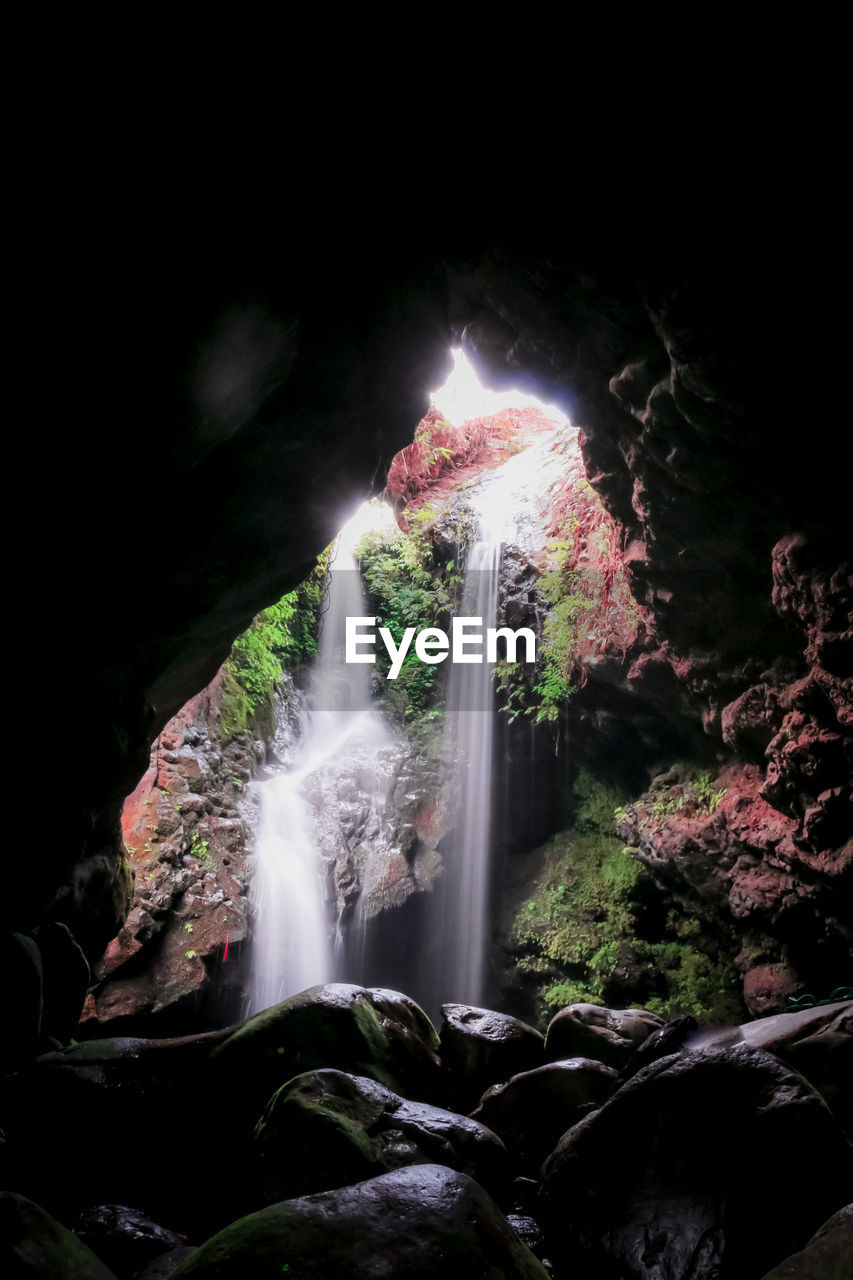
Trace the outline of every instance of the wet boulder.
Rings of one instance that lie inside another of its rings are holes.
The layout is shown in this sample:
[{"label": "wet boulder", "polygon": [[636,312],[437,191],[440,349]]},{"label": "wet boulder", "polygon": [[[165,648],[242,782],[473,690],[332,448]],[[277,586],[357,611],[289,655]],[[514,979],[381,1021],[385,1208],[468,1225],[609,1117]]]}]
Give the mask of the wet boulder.
[{"label": "wet boulder", "polygon": [[620,1074],[620,1078],[623,1082],[651,1063],[671,1054],[679,1052],[689,1045],[698,1029],[698,1024],[695,1018],[690,1015],[672,1020],[651,1033],[640,1045],[631,1056]]},{"label": "wet boulder", "polygon": [[541,1066],[515,1076],[505,1083],[494,1086],[485,1093],[472,1116],[495,1132],[528,1172],[535,1173],[566,1131],[591,1109],[600,1106],[615,1089],[618,1079],[616,1071],[602,1063],[588,1059],[577,1058]]},{"label": "wet boulder", "polygon": [[40,1206],[22,1196],[9,1192],[0,1192],[0,1273],[21,1280],[100,1280],[116,1280],[115,1274],[92,1251],[84,1242],[57,1221]]},{"label": "wet boulder", "polygon": [[466,1175],[438,1165],[415,1165],[352,1186],[271,1205],[236,1222],[209,1240],[174,1274],[174,1280],[229,1280],[245,1276],[257,1280],[281,1280],[283,1271],[296,1276],[356,1276],[363,1280],[409,1276],[453,1280],[546,1280],[547,1273],[510,1227],[487,1192]]},{"label": "wet boulder", "polygon": [[833,1215],[813,1236],[803,1250],[787,1258],[767,1273],[763,1280],[849,1280],[853,1255],[853,1204],[849,1204]]},{"label": "wet boulder", "polygon": [[587,1004],[575,1004],[561,1009],[549,1023],[546,1033],[545,1055],[549,1062],[576,1057],[585,1057],[602,1062],[618,1071],[626,1066],[631,1056],[650,1035],[664,1025],[664,1019],[645,1010],[612,1010],[602,1006]]},{"label": "wet boulder", "polygon": [[489,1010],[461,1004],[442,1005],[441,1054],[451,1076],[451,1090],[455,1105],[464,1110],[472,1109],[487,1088],[543,1064],[544,1039],[541,1033],[515,1018]]},{"label": "wet boulder", "polygon": [[853,1188],[853,1154],[822,1099],[805,1080],[768,1053],[739,1044],[733,1048],[673,1055],[642,1070],[597,1111],[570,1129],[543,1167],[542,1196],[547,1235],[554,1259],[570,1274],[625,1275],[634,1280],[657,1280],[662,1276],[707,1280],[720,1276],[758,1276],[805,1242],[826,1217],[850,1199]]},{"label": "wet boulder", "polygon": [[170,1280],[174,1273],[181,1264],[189,1259],[197,1250],[193,1247],[185,1245],[171,1250],[154,1258],[134,1280]]},{"label": "wet boulder", "polygon": [[436,1033],[426,1014],[413,1000],[398,992],[346,984],[330,984],[312,987],[250,1018],[213,1052],[212,1059],[224,1082],[238,1081],[245,1106],[254,1110],[254,1124],[273,1092],[297,1074],[330,1067],[370,1078],[407,1097],[432,1102],[441,1101],[444,1087]]},{"label": "wet boulder", "polygon": [[507,1154],[499,1138],[479,1122],[427,1104],[407,1101],[372,1080],[328,1069],[302,1074],[277,1091],[254,1132],[263,1188],[263,1204],[357,1183],[411,1164],[439,1163],[470,1175],[500,1198],[506,1183]]},{"label": "wet boulder", "polygon": [[186,1241],[178,1234],[154,1222],[137,1209],[122,1205],[109,1204],[93,1207],[82,1213],[73,1226],[74,1234],[120,1276],[135,1275],[157,1257],[186,1245]]},{"label": "wet boulder", "polygon": [[853,1079],[853,1002],[849,1000],[789,1013],[779,1014],[744,1024],[739,1028],[742,1040],[753,1047],[765,1049],[780,1058],[807,1078],[821,1093],[848,1134],[853,1138],[853,1101],[849,1082]]}]

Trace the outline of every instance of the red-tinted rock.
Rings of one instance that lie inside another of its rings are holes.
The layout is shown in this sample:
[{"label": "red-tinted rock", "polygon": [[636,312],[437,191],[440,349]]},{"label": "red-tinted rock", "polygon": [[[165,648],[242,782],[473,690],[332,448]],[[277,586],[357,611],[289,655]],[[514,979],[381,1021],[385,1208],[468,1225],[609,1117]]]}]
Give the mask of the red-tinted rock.
[{"label": "red-tinted rock", "polygon": [[234,994],[241,944],[247,936],[245,853],[247,830],[238,808],[243,786],[257,762],[242,737],[226,738],[219,723],[223,679],[220,674],[180,710],[153,744],[149,767],[122,810],[122,833],[135,876],[134,896],[129,915],[118,935],[109,944],[82,1014],[79,1035],[94,1036],[116,1031],[150,1035],[204,1028],[211,1009],[220,1021],[236,1015],[238,1007]]},{"label": "red-tinted rock", "polygon": [[771,1014],[784,1012],[788,1007],[788,997],[796,995],[802,988],[802,982],[798,975],[789,967],[779,964],[757,966],[744,975],[744,999],[748,1010],[754,1017],[762,1017]]},{"label": "red-tinted rock", "polygon": [[618,1070],[625,1066],[632,1055],[651,1033],[663,1026],[663,1019],[657,1015],[641,1009],[613,1010],[590,1004],[575,1004],[561,1009],[549,1023],[546,1036],[545,1053],[550,1061],[573,1058],[590,1058]]}]

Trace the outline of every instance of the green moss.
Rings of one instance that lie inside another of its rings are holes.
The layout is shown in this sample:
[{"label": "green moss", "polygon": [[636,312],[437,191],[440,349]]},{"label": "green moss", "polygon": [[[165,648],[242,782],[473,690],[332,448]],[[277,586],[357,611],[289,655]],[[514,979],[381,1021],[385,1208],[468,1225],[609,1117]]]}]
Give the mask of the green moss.
[{"label": "green moss", "polygon": [[318,560],[317,566],[303,583],[256,616],[247,630],[238,637],[222,669],[223,691],[221,706],[221,729],[226,738],[244,730],[263,713],[268,713],[285,666],[294,668],[317,654],[319,618],[330,551],[328,547]]},{"label": "green moss", "polygon": [[634,933],[630,894],[641,868],[612,833],[615,794],[582,772],[575,786],[576,812],[573,828],[555,835],[545,848],[543,866],[530,899],[519,909],[512,927],[512,944],[519,950],[519,971],[529,974],[538,971],[544,976],[539,996],[546,1006],[555,1007],[578,1000],[602,1002],[601,985],[620,962],[620,945]]},{"label": "green moss", "polygon": [[[436,515],[433,506],[426,504],[409,517],[410,533],[400,531],[367,533],[361,540],[357,552],[371,607],[377,618],[377,626],[388,627],[397,646],[408,626],[420,630],[429,626],[446,626],[455,596],[462,579],[448,567],[443,568],[434,561],[431,531]],[[433,705],[440,677],[440,667],[420,662],[411,645],[397,679],[387,680],[384,692],[391,711],[402,721],[438,715]],[[377,670],[386,677],[391,661],[384,646],[376,646]]]},{"label": "green moss", "polygon": [[581,770],[575,785],[576,806],[573,827],[554,836],[545,847],[542,867],[531,895],[517,912],[510,931],[510,945],[514,955],[517,980],[528,988],[535,986],[541,1013],[577,1002],[609,1004],[614,990],[631,989],[637,996],[626,1003],[640,1004],[668,1018],[688,1013],[700,1018],[721,1017],[731,1012],[737,978],[731,960],[702,935],[699,921],[684,918],[674,906],[667,912],[661,936],[652,941],[641,935],[639,882],[648,887],[648,874],[614,834],[615,793]]},{"label": "green moss", "polygon": [[[677,762],[665,773],[654,779],[648,791],[630,806],[631,813],[635,816],[640,827],[646,829],[661,829],[675,814],[682,814],[686,817],[702,817],[713,813],[727,793],[727,787],[717,787],[710,771],[701,771],[688,762]],[[618,807],[613,814],[617,820],[624,816],[625,810]]]}]

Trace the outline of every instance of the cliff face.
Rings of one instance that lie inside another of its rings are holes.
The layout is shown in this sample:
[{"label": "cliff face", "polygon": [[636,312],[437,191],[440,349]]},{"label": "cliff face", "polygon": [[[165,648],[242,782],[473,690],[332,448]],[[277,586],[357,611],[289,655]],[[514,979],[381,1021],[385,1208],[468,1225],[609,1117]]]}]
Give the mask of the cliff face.
[{"label": "cliff face", "polygon": [[222,677],[222,672],[171,719],[152,745],[148,769],[123,806],[120,831],[135,883],[131,910],[94,972],[95,981],[84,1006],[78,1037],[111,1034],[175,1034],[211,1020],[222,1022],[240,1015],[240,952],[249,932],[246,857],[248,829],[241,810],[242,792],[265,755],[264,744],[246,732],[231,737],[221,725]]}]

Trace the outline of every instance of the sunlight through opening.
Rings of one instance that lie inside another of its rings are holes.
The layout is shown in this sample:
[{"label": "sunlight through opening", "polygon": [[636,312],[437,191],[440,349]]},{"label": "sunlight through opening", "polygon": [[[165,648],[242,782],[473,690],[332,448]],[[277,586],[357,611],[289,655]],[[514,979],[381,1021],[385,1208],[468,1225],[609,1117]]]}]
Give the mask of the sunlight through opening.
[{"label": "sunlight through opening", "polygon": [[475,418],[493,416],[504,410],[532,408],[558,425],[565,425],[569,419],[555,406],[546,404],[535,397],[515,389],[496,392],[482,386],[472,366],[461,349],[456,348],[451,351],[454,362],[454,368],[443,386],[431,394],[431,402],[445,418],[455,426],[461,426],[464,422]]}]

